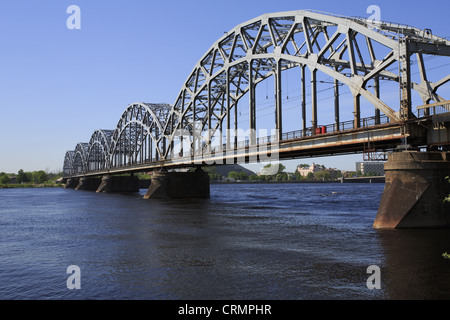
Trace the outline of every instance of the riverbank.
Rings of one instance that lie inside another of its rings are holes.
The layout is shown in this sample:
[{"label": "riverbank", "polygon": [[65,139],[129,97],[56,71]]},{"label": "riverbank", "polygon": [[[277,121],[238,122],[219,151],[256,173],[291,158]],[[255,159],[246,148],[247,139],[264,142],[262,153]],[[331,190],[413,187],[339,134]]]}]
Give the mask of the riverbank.
[{"label": "riverbank", "polygon": [[335,180],[299,180],[277,181],[272,181],[250,180],[226,181],[211,180],[210,183],[213,184],[271,184],[276,183],[274,184],[289,183],[326,183],[385,183],[385,177],[357,177],[353,178],[346,178],[342,180],[341,179]]},{"label": "riverbank", "polygon": [[40,184],[24,183],[22,184],[6,184],[0,185],[0,189],[4,189],[23,188],[54,188],[63,186],[60,184],[48,183]]}]

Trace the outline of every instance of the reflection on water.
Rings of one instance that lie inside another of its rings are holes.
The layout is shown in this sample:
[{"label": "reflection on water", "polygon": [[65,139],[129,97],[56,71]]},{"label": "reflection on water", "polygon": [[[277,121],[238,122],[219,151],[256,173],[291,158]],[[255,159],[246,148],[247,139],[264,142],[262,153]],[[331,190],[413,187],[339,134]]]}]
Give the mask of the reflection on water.
[{"label": "reflection on water", "polygon": [[[0,190],[0,299],[290,299],[450,299],[450,261],[442,258],[442,253],[450,250],[450,233],[446,230],[403,230],[381,231],[372,228],[383,188],[383,184],[254,184],[232,185],[211,185],[211,198],[207,200],[144,200],[141,195],[106,194],[60,189],[20,189]],[[369,290],[366,285],[367,269],[371,264],[381,267],[381,290]],[[81,290],[68,290],[66,268],[73,264],[81,268]]]},{"label": "reflection on water", "polygon": [[439,229],[437,230],[403,230],[379,231],[380,243],[386,254],[384,272],[384,279],[386,291],[386,297],[390,299],[450,299],[450,261],[443,258],[442,253],[450,251],[450,234],[449,230]]}]

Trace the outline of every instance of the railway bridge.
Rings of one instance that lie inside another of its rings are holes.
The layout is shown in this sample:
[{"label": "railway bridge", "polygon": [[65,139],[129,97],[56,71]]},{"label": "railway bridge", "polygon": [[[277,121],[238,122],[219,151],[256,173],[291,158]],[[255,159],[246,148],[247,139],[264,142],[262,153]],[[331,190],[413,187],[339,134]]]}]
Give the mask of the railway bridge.
[{"label": "railway bridge", "polygon": [[[114,129],[94,131],[89,142],[79,143],[65,155],[63,171],[66,187],[109,192],[135,191],[138,185],[133,172],[153,172],[152,182],[145,197],[209,197],[209,179],[201,166],[243,163],[266,162],[276,163],[285,159],[363,153],[366,159],[380,159],[380,155],[390,154],[386,166],[386,186],[374,224],[375,228],[450,226],[450,208],[442,200],[448,190],[445,177],[450,175],[450,101],[444,97],[450,94],[450,75],[449,71],[450,41],[434,35],[430,29],[423,30],[403,24],[370,21],[356,17],[347,17],[307,10],[266,14],[240,24],[220,37],[199,60],[183,84],[173,104],[136,102],[127,106]],[[174,169],[197,167],[196,172],[180,172]]]}]

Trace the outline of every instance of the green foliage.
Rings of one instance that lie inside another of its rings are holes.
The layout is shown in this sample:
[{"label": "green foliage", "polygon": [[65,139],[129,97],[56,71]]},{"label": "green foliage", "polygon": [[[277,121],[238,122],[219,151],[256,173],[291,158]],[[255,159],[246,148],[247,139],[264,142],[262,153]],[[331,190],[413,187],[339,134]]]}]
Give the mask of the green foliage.
[{"label": "green foliage", "polygon": [[207,170],[209,177],[211,181],[217,181],[222,179],[222,176],[218,173],[216,172],[215,168],[211,168],[213,169]]},{"label": "green foliage", "polygon": [[34,171],[32,174],[32,180],[34,183],[39,184],[43,183],[48,180],[48,177],[46,172],[42,170],[38,170],[40,171]]},{"label": "green foliage", "polygon": [[21,168],[15,176],[15,184],[10,177],[15,175],[13,174],[9,174],[3,173],[5,172],[0,173],[0,186],[10,188],[12,187],[17,188],[25,188],[41,186],[44,187],[52,187],[57,186],[56,180],[62,176],[62,173],[47,173],[46,171],[42,170],[30,172],[25,172]]},{"label": "green foliage", "polygon": [[314,177],[318,180],[330,180],[331,178],[331,176],[329,172],[322,170],[314,173]]},{"label": "green foliage", "polygon": [[288,180],[288,176],[286,172],[280,172],[282,173],[278,173],[276,176],[276,181],[286,181]]},{"label": "green foliage", "polygon": [[21,183],[30,182],[30,180],[27,174],[26,174],[21,168],[18,172],[16,179],[17,183]]},{"label": "green foliage", "polygon": [[152,175],[149,174],[145,172],[137,172],[139,173],[135,173],[133,174],[141,180],[150,180],[152,176]]},{"label": "green foliage", "polygon": [[247,180],[248,178],[248,176],[246,172],[240,172],[232,171],[228,173],[228,178],[229,178],[233,179],[237,181],[238,180]]},{"label": "green foliage", "polygon": [[10,182],[10,178],[5,172],[1,172],[0,175],[0,184],[6,184]]},{"label": "green foliage", "polygon": [[446,252],[442,254],[443,257],[447,259],[450,259],[450,254],[449,254]]}]

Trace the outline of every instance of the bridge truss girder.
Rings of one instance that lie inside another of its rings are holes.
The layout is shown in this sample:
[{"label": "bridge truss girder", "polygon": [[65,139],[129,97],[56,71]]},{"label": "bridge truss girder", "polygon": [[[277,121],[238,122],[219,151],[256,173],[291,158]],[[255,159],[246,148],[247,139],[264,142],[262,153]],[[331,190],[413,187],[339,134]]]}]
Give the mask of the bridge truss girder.
[{"label": "bridge truss girder", "polygon": [[[237,138],[235,134],[239,125],[237,106],[242,97],[248,96],[250,144],[256,144],[256,87],[262,82],[273,76],[274,81],[275,113],[275,127],[279,141],[283,134],[282,72],[294,68],[300,68],[301,73],[300,82],[302,93],[302,132],[306,133],[306,72],[310,72],[311,86],[311,98],[310,113],[313,135],[318,125],[317,75],[321,73],[333,79],[335,94],[335,120],[339,129],[339,87],[343,85],[348,87],[353,97],[353,126],[356,130],[361,124],[361,98],[365,99],[374,107],[376,119],[383,113],[391,122],[406,121],[415,117],[411,103],[411,90],[416,91],[425,104],[446,100],[437,93],[438,88],[450,81],[450,74],[432,83],[429,79],[423,58],[424,54],[431,55],[450,56],[450,41],[435,36],[429,31],[407,26],[383,22],[371,24],[365,19],[344,17],[310,11],[293,11],[262,15],[237,26],[216,41],[197,63],[181,89],[173,105],[137,103],[129,105],[122,115],[114,131],[97,131],[88,145],[79,144],[73,154],[66,154],[64,169],[73,173],[89,171],[93,168],[115,168],[150,161],[160,161],[173,157],[176,144],[180,145],[180,156],[185,145],[195,154],[211,150],[212,138],[219,131],[220,148],[237,148]],[[398,83],[400,94],[399,109],[395,110],[382,100],[380,94],[380,80],[387,80]],[[417,58],[421,81],[417,84],[411,80],[411,58],[414,54]],[[398,66],[397,72],[387,69],[394,64]],[[206,142],[202,136],[201,132],[207,132]],[[73,164],[72,169],[68,169],[70,160]]]},{"label": "bridge truss girder", "polygon": [[[360,117],[360,98],[364,96],[377,110],[377,114],[384,113],[393,121],[407,120],[413,116],[411,109],[411,89],[416,90],[425,101],[443,101],[436,93],[436,88],[450,80],[448,76],[435,83],[412,83],[410,77],[410,56],[415,53],[422,62],[422,54],[449,55],[450,49],[448,41],[412,27],[383,23],[371,25],[364,19],[338,17],[307,11],[296,11],[264,15],[236,27],[217,41],[198,62],[179,94],[172,111],[170,125],[182,126],[187,122],[200,121],[202,128],[213,132],[224,125],[224,119],[227,119],[226,128],[230,130],[231,111],[243,95],[249,93],[250,130],[256,127],[254,94],[256,85],[271,76],[275,77],[275,90],[276,128],[281,136],[282,128],[281,72],[294,67],[308,68],[311,72],[312,86],[312,114],[313,130],[317,125],[317,94],[316,75],[318,71],[332,77],[336,83],[336,87],[340,84],[347,85],[353,94],[355,127],[359,127]],[[401,94],[400,109],[395,111],[379,98],[379,79],[397,81],[402,90]],[[366,87],[370,80],[375,82],[375,93],[370,92]],[[386,69],[395,63],[400,66],[397,74]],[[363,45],[369,53],[369,60],[365,60],[362,53]],[[385,49],[381,57],[374,44]],[[426,77],[426,69],[421,67],[421,74]],[[174,139],[176,130],[172,130],[172,135],[169,140]],[[356,36],[361,34],[365,44]]]}]

